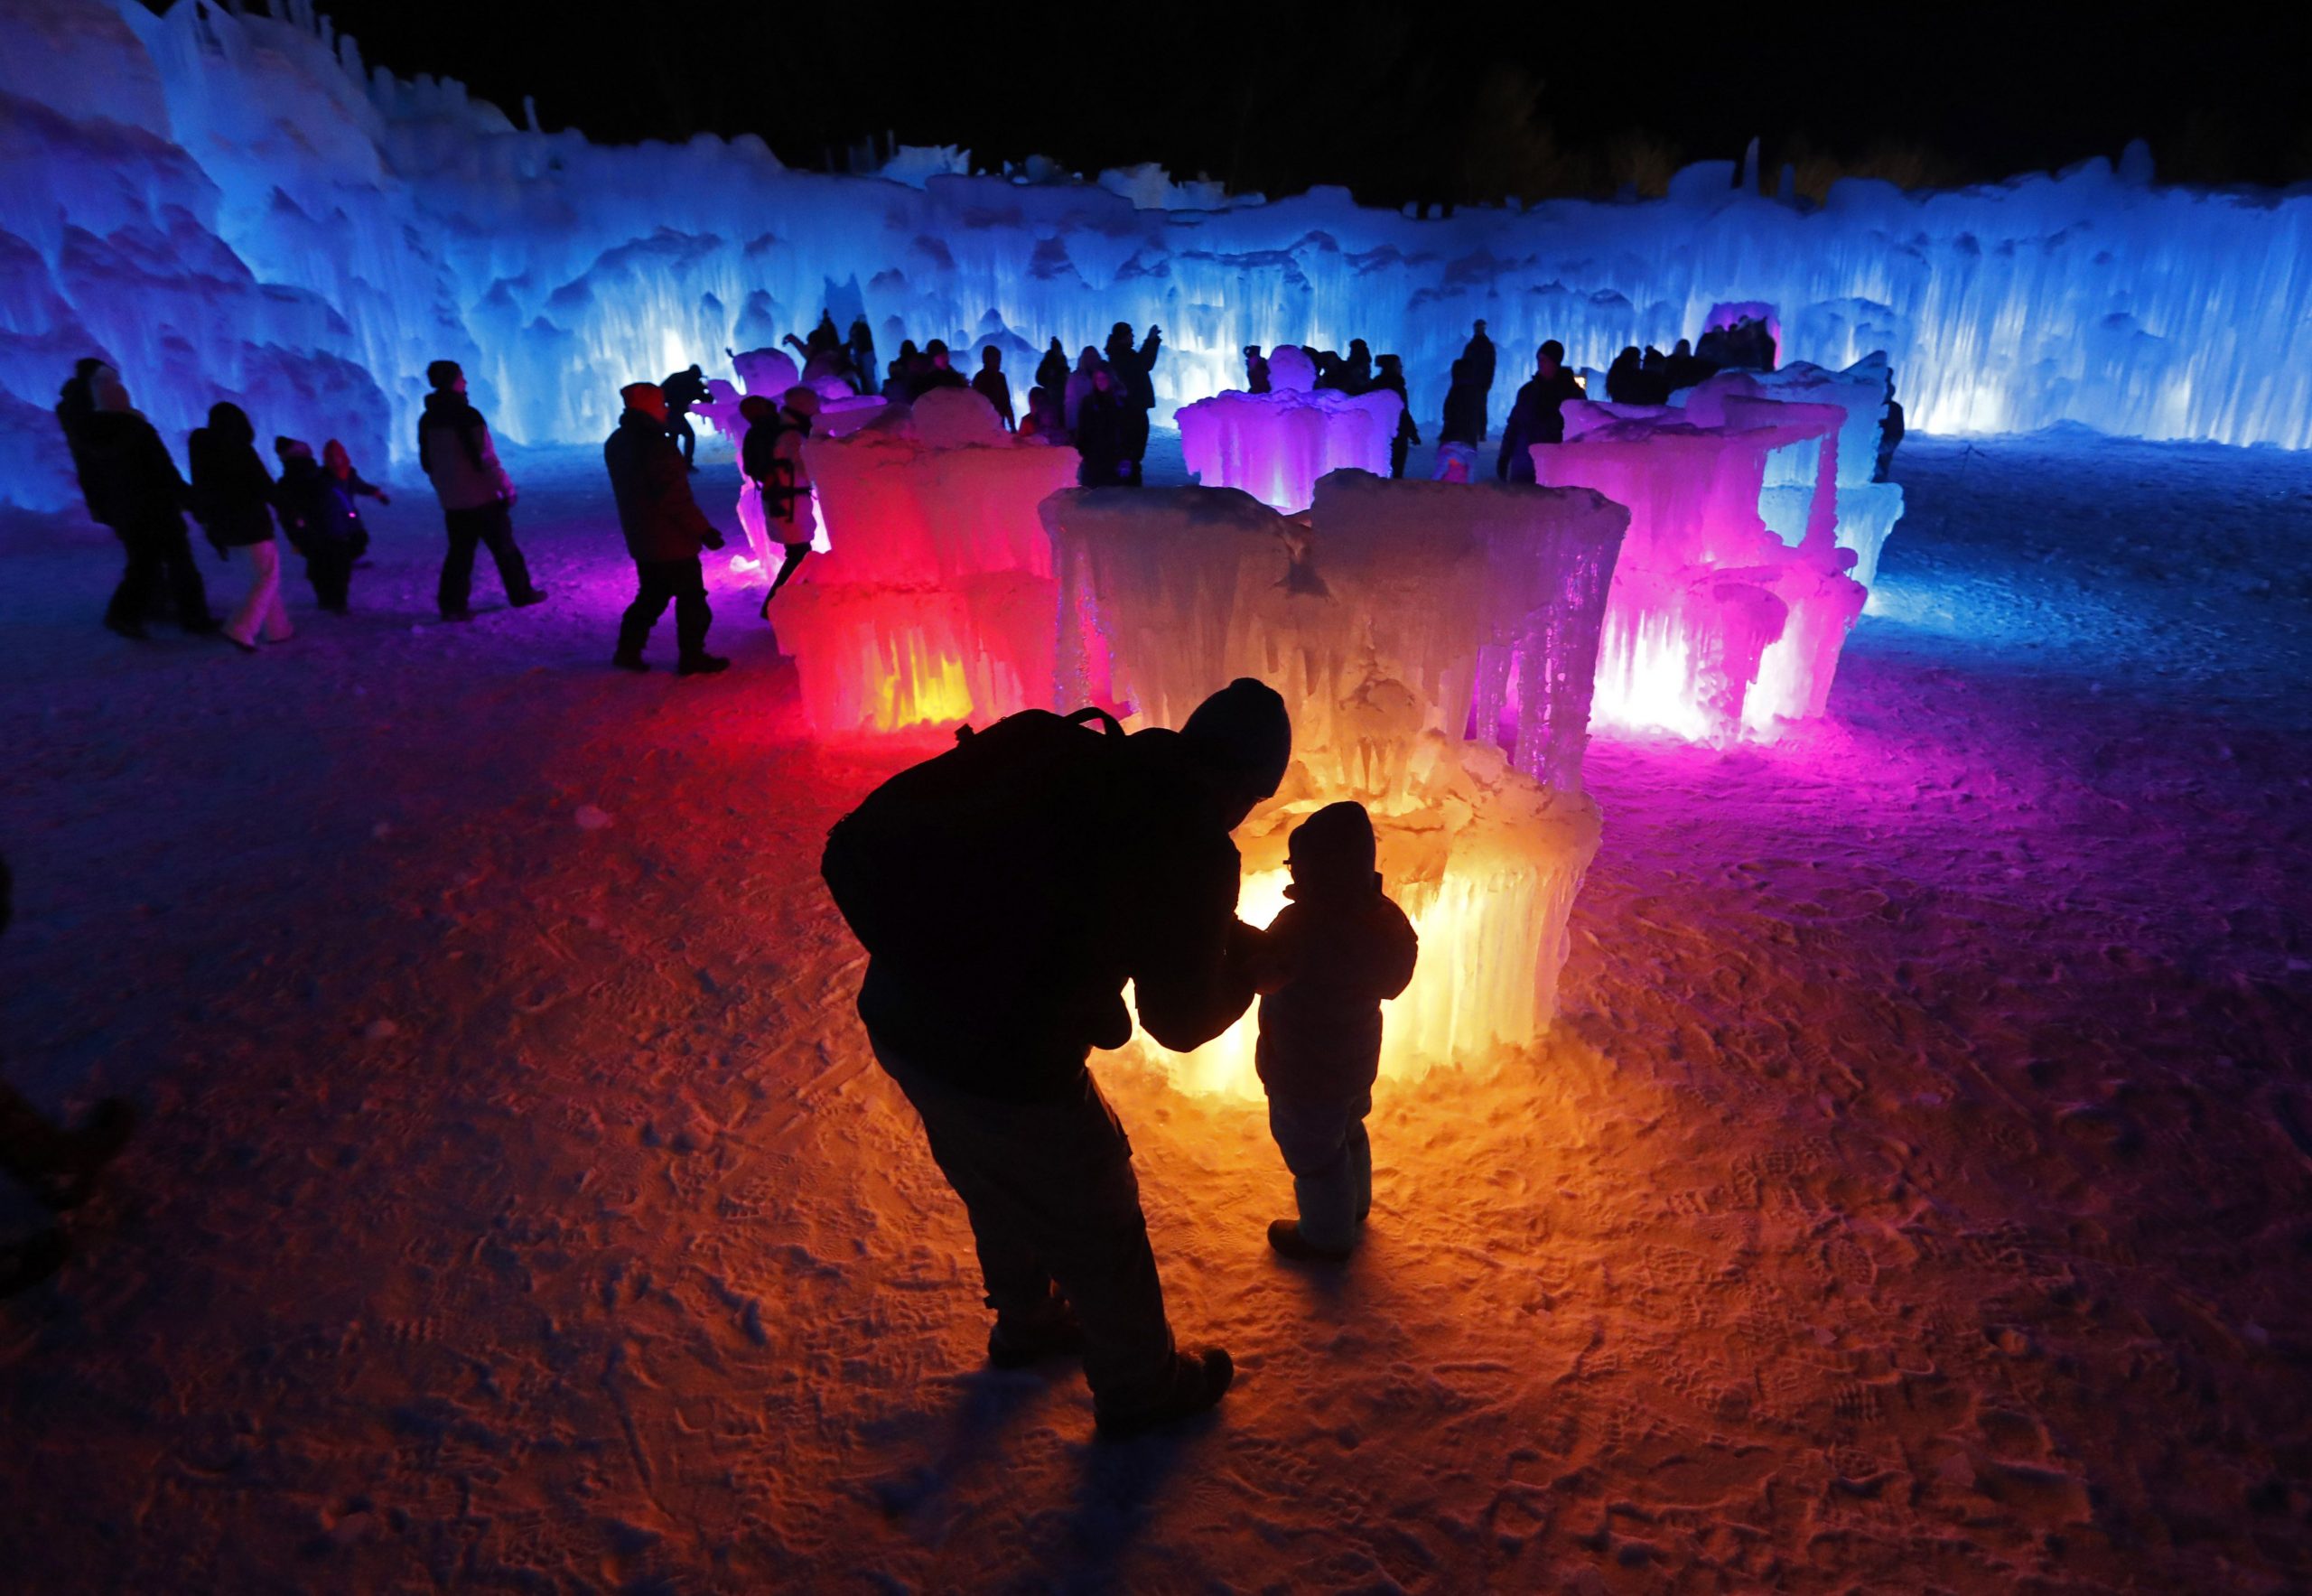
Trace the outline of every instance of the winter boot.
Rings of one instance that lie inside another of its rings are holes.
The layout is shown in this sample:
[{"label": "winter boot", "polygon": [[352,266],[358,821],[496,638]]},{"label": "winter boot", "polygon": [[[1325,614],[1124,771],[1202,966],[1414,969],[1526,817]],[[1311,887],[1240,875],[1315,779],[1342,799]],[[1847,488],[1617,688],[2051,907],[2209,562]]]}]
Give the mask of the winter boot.
[{"label": "winter boot", "polygon": [[1126,1404],[1095,1403],[1095,1425],[1100,1435],[1113,1438],[1136,1434],[1214,1408],[1233,1382],[1234,1364],[1226,1350],[1207,1347],[1193,1353],[1176,1354],[1169,1380],[1147,1398]]},{"label": "winter boot", "polygon": [[1076,1356],[1081,1352],[1084,1341],[1083,1329],[1071,1304],[1054,1295],[1045,1313],[999,1318],[990,1333],[987,1353],[990,1364],[999,1369],[1019,1369],[1052,1358]]},{"label": "winter boot", "polygon": [[1272,1222],[1268,1230],[1268,1241],[1273,1249],[1284,1258],[1297,1262],[1344,1262],[1351,1256],[1352,1249],[1334,1249],[1319,1246],[1304,1237],[1297,1219],[1279,1219]]},{"label": "winter boot", "polygon": [[534,587],[520,595],[509,595],[508,603],[513,608],[529,607],[545,602],[547,595],[546,589]]},{"label": "winter boot", "polygon": [[683,677],[717,674],[729,668],[731,661],[726,658],[702,652],[683,658],[678,663],[677,675]]},{"label": "winter boot", "polygon": [[635,673],[645,673],[650,668],[639,651],[620,648],[614,653],[611,662],[614,667]]}]

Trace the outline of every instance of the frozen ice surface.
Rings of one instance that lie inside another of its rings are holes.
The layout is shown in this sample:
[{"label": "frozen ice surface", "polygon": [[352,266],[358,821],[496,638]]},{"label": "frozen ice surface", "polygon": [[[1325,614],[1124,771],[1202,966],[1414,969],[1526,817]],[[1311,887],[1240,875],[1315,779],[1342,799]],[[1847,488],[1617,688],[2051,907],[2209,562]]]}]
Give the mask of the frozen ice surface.
[{"label": "frozen ice surface", "polygon": [[[1400,1078],[1532,1044],[1552,1015],[1571,902],[1599,838],[1599,810],[1578,785],[1588,675],[1624,513],[1595,494],[1502,486],[1399,482],[1350,471],[1325,478],[1307,519],[1280,516],[1238,489],[1063,492],[1043,506],[1061,565],[1060,693],[1064,701],[1105,703],[1144,724],[1178,725],[1213,686],[1241,675],[1268,680],[1285,698],[1295,725],[1294,762],[1281,790],[1237,831],[1246,863],[1240,912],[1263,925],[1284,903],[1286,836],[1298,820],[1328,802],[1356,798],[1374,813],[1384,876],[1422,939],[1414,984],[1387,1009],[1383,1071]],[[1558,783],[1545,788],[1487,742],[1464,740],[1474,704],[1498,701],[1521,644],[1562,670],[1531,669],[1530,759]],[[1198,1089],[1256,1095],[1251,1019],[1191,1055],[1164,1058],[1180,1081]]]},{"label": "frozen ice surface", "polygon": [[1181,406],[1176,413],[1187,466],[1205,486],[1242,488],[1273,509],[1293,513],[1311,504],[1319,479],[1336,470],[1356,469],[1385,475],[1403,405],[1394,394],[1384,390],[1353,396],[1343,391],[1278,387],[1264,395],[1232,390]]},{"label": "frozen ice surface", "polygon": [[[1834,372],[1801,361],[1767,372],[1729,373],[1715,380],[1715,386],[1793,402],[1836,405],[1847,413],[1839,433],[1836,498],[1837,542],[1858,556],[1851,574],[1867,588],[1873,583],[1883,546],[1903,510],[1901,485],[1871,481],[1892,378],[1884,353],[1875,352],[1843,370]],[[1765,519],[1788,543],[1799,542],[1814,494],[1814,443],[1807,441],[1771,453],[1760,507]]]},{"label": "frozen ice surface", "polygon": [[892,406],[878,424],[842,438],[812,437],[804,449],[832,552],[813,558],[776,600],[772,618],[795,655],[806,713],[822,735],[896,732],[918,725],[989,719],[1050,702],[1057,597],[1049,542],[1037,510],[1041,499],[1076,481],[1077,452],[1005,434],[984,399],[966,389],[928,393],[909,410]]},{"label": "frozen ice surface", "polygon": [[[1849,416],[1842,407],[1755,397],[1746,375],[1727,373],[1695,390],[1685,409],[1637,414],[1642,407],[1568,404],[1568,441],[1532,450],[1541,481],[1594,488],[1630,509],[1631,522],[1608,599],[1594,710],[1600,723],[1661,731],[1711,742],[1776,735],[1780,722],[1822,714],[1846,635],[1861,611],[1866,591],[1847,574],[1856,556],[1835,541],[1839,435]],[[1759,508],[1770,456],[1799,455],[1813,471],[1795,545],[1767,525]]]},{"label": "frozen ice surface", "polygon": [[1838,369],[1882,349],[1902,376],[1910,424],[1922,434],[2024,432],[2067,421],[2140,436],[2312,443],[2312,194],[2212,193],[2121,181],[2105,162],[1959,191],[1908,194],[1870,181],[1839,183],[1818,208],[1729,188],[1730,168],[1693,168],[1662,202],[1462,209],[1441,219],[1359,209],[1338,188],[1269,203],[1126,173],[1086,184],[1036,165],[1015,176],[972,176],[959,151],[910,152],[874,178],[791,173],[755,137],[611,148],[518,125],[452,81],[374,73],[299,7],[288,20],[182,3],[159,17],[130,0],[24,0],[11,8],[0,89],[0,499],[56,508],[73,496],[48,409],[73,358],[107,355],[172,444],[221,397],[242,402],[264,431],[346,439],[359,460],[408,456],[428,359],[460,359],[499,434],[509,443],[594,443],[614,425],[619,385],[700,362],[730,378],[724,350],[765,348],[830,311],[867,316],[887,357],[900,334],[957,348],[1098,344],[1115,320],[1167,327],[1157,417],[1239,383],[1244,344],[1345,346],[1352,336],[1403,356],[1417,416],[1439,414],[1450,362],[1480,316],[1502,349],[1496,417],[1541,339],[1561,339],[1574,367],[1602,367],[1625,344],[1670,344],[1722,303],[1778,306],[1784,359]]}]

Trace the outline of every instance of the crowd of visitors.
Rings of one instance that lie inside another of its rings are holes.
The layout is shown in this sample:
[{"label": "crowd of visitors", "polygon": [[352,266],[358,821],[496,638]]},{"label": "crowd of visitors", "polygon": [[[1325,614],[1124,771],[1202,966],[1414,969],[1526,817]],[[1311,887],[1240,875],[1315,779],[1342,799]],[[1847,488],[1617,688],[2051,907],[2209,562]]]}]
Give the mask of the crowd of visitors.
[{"label": "crowd of visitors", "polygon": [[[152,621],[169,617],[188,632],[219,634],[247,654],[294,635],[283,592],[277,530],[301,557],[319,610],[343,616],[369,542],[360,501],[390,499],[362,475],[342,442],[275,437],[277,478],[256,451],[255,425],[238,404],[219,401],[188,441],[188,481],[110,363],[93,356],[77,362],[55,407],[90,517],[117,534],[126,559],[103,621],[121,636],[146,639]],[[827,392],[868,394],[908,405],[936,389],[968,387],[984,397],[1005,431],[1077,449],[1082,486],[1135,487],[1142,483],[1163,331],[1117,322],[1101,348],[1083,347],[1072,363],[1057,336],[1043,350],[1023,406],[1016,405],[1001,349],[989,342],[967,378],[944,340],[906,341],[881,370],[866,319],[855,317],[846,339],[825,311],[810,334],[782,341],[802,356],[802,379],[778,396],[750,395],[740,403],[739,468],[764,508],[756,555],[768,567],[769,541],[781,546],[761,614],[808,556],[816,520],[805,450]],[[689,414],[713,398],[704,369],[695,363],[656,383],[631,383],[605,455],[639,590],[622,621],[613,658],[621,668],[645,669],[640,652],[657,619],[674,604],[683,675],[720,671],[728,662],[704,650],[710,617],[698,554],[723,543],[690,492],[697,438]],[[456,361],[434,360],[416,433],[417,455],[443,511],[446,542],[435,601],[444,621],[469,621],[475,554],[487,546],[510,608],[544,602],[512,531],[516,490]],[[1776,341],[1763,319],[1742,315],[1672,350],[1624,348],[1605,375],[1608,399],[1653,406],[1725,369],[1772,369]],[[1532,447],[1564,440],[1563,404],[1586,394],[1557,340],[1543,341],[1504,423],[1493,468],[1497,481],[1533,482]],[[1496,348],[1480,319],[1451,367],[1440,428],[1440,478],[1469,481],[1491,429],[1487,403],[1497,369]],[[1391,448],[1391,476],[1403,476],[1411,446],[1421,443],[1401,358],[1353,338],[1347,352],[1302,345],[1318,390],[1394,393],[1403,402]],[[220,559],[247,565],[247,585],[228,618],[216,618],[185,527],[190,513]],[[1890,393],[1876,472],[1883,481],[1904,424]],[[1244,347],[1245,389],[1271,392],[1269,352]]]}]

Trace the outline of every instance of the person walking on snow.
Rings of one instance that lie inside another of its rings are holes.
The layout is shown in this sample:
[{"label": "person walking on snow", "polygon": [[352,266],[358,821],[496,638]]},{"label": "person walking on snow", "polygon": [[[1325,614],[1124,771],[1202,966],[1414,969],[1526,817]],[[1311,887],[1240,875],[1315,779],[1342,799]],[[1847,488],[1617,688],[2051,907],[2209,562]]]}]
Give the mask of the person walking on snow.
[{"label": "person walking on snow", "polygon": [[620,391],[626,408],[603,449],[622,533],[637,570],[638,594],[622,617],[613,664],[628,671],[647,671],[641,650],[670,600],[676,604],[679,676],[713,674],[728,668],[729,659],[704,652],[704,640],[712,621],[700,559],[701,549],[722,549],[725,541],[695,504],[680,452],[667,430],[667,409],[664,395],[655,384],[635,383]]},{"label": "person walking on snow", "polygon": [[966,1208],[993,1322],[989,1361],[1009,1368],[1079,1352],[1103,1433],[1140,1431],[1214,1407],[1233,1380],[1234,1362],[1220,1348],[1182,1352],[1169,1324],[1123,1129],[1085,1065],[1090,1049],[1122,1047],[1133,1029],[1121,990],[1132,982],[1139,1022],[1161,1046],[1185,1052],[1224,1032],[1250,1005],[1258,934],[1235,917],[1241,861],[1228,834],[1280,784],[1291,758],[1291,730],[1282,699],[1262,683],[1242,678],[1205,700],[1179,732],[1152,728],[1127,736],[1102,712],[1015,714],[887,781],[831,830],[821,869],[836,904],[870,956],[857,1005],[876,1059],[920,1115],[932,1159]]},{"label": "person walking on snow", "polygon": [[188,633],[207,634],[221,630],[210,610],[203,581],[191,550],[182,516],[191,493],[154,427],[134,406],[117,370],[98,360],[85,377],[89,408],[65,424],[90,518],[111,528],[124,546],[126,565],[104,616],[104,625],[122,636],[142,640],[155,584],[165,575],[173,594],[179,623]]},{"label": "person walking on snow", "polygon": [[374,498],[382,506],[391,505],[388,493],[363,479],[352,463],[349,452],[340,440],[331,439],[323,445],[322,466],[327,481],[337,500],[332,509],[349,527],[352,559],[359,564],[366,555],[371,539],[357,501],[361,497]]},{"label": "person walking on snow", "polygon": [[803,449],[822,404],[816,391],[798,386],[787,390],[780,410],[760,432],[750,426],[744,446],[743,468],[758,487],[770,538],[783,545],[784,557],[760,607],[763,619],[769,620],[771,602],[810,552],[816,522],[812,512],[813,487]]},{"label": "person walking on snow", "polygon": [[1347,1259],[1371,1207],[1371,1151],[1365,1125],[1380,1056],[1383,1025],[1379,1004],[1405,990],[1416,963],[1418,940],[1403,910],[1384,894],[1370,816],[1358,802],[1338,802],[1318,810],[1289,836],[1290,902],[1265,932],[1255,1066],[1267,1095],[1272,1134],[1293,1178],[1299,1218],[1272,1222],[1267,1239],[1279,1255],[1300,1261]]},{"label": "person walking on snow", "polygon": [[418,425],[418,454],[443,508],[449,545],[439,583],[436,603],[444,621],[471,621],[471,584],[477,546],[488,545],[510,606],[518,608],[543,602],[546,593],[534,584],[511,528],[510,509],[518,495],[498,458],[486,420],[468,400],[466,380],[455,361],[435,360],[426,369],[431,387]]},{"label": "person walking on snow", "polygon": [[284,641],[294,635],[281,594],[279,552],[271,507],[276,488],[256,451],[253,424],[238,406],[221,401],[210,408],[208,425],[191,434],[188,448],[193,511],[221,559],[233,548],[247,549],[252,570],[250,588],[221,630],[244,653],[256,653],[258,638],[270,642]]}]

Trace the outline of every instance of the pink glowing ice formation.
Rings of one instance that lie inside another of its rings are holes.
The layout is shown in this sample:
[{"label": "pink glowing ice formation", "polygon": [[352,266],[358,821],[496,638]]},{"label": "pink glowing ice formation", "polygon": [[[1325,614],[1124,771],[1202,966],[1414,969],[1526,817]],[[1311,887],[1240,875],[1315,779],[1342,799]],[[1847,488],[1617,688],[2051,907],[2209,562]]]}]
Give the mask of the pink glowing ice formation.
[{"label": "pink glowing ice formation", "polygon": [[805,711],[821,736],[885,733],[996,716],[1049,703],[1057,589],[1038,504],[1077,479],[1077,452],[1004,434],[986,401],[969,390],[937,390],[909,407],[895,406],[848,437],[811,439],[804,451],[833,551],[815,558],[775,601],[771,617],[796,658]]},{"label": "pink glowing ice formation", "polygon": [[[1692,391],[1683,410],[1568,404],[1567,442],[1533,449],[1540,481],[1595,489],[1630,509],[1630,526],[1608,601],[1594,708],[1599,723],[1717,742],[1775,737],[1783,723],[1822,714],[1846,635],[1860,613],[1867,592],[1851,574],[1858,555],[1838,543],[1840,436],[1851,416],[1844,406],[1766,398],[1756,374],[1728,372]],[[1760,509],[1771,459],[1781,453],[1812,474],[1804,492],[1794,543],[1769,527]]]},{"label": "pink glowing ice formation", "polygon": [[1270,356],[1271,393],[1228,391],[1184,406],[1176,414],[1186,465],[1204,486],[1240,488],[1273,509],[1294,513],[1311,505],[1319,479],[1334,470],[1356,469],[1385,475],[1403,403],[1394,394],[1381,390],[1360,395],[1313,388],[1313,368],[1300,349],[1284,345]]},{"label": "pink glowing ice formation", "polygon": [[[1282,517],[1242,490],[1207,488],[1058,494],[1043,507],[1060,564],[1059,686],[1063,701],[1105,703],[1146,724],[1179,724],[1212,685],[1244,674],[1267,680],[1285,696],[1295,725],[1295,759],[1282,789],[1240,828],[1245,917],[1263,923],[1282,902],[1285,838],[1293,824],[1326,802],[1356,798],[1373,812],[1390,890],[1413,918],[1424,951],[1412,987],[1389,1008],[1384,1070],[1402,1076],[1529,1044],[1552,1018],[1571,904],[1599,838],[1599,811],[1579,785],[1588,698],[1607,583],[1627,514],[1596,493],[1501,485],[1390,481],[1358,471],[1324,477],[1307,518]],[[1247,1024],[1170,1068],[1194,1087],[1254,1092]],[[1502,701],[1519,658],[1541,663],[1519,672],[1526,732],[1513,764],[1492,742],[1464,739],[1474,709]]]}]

